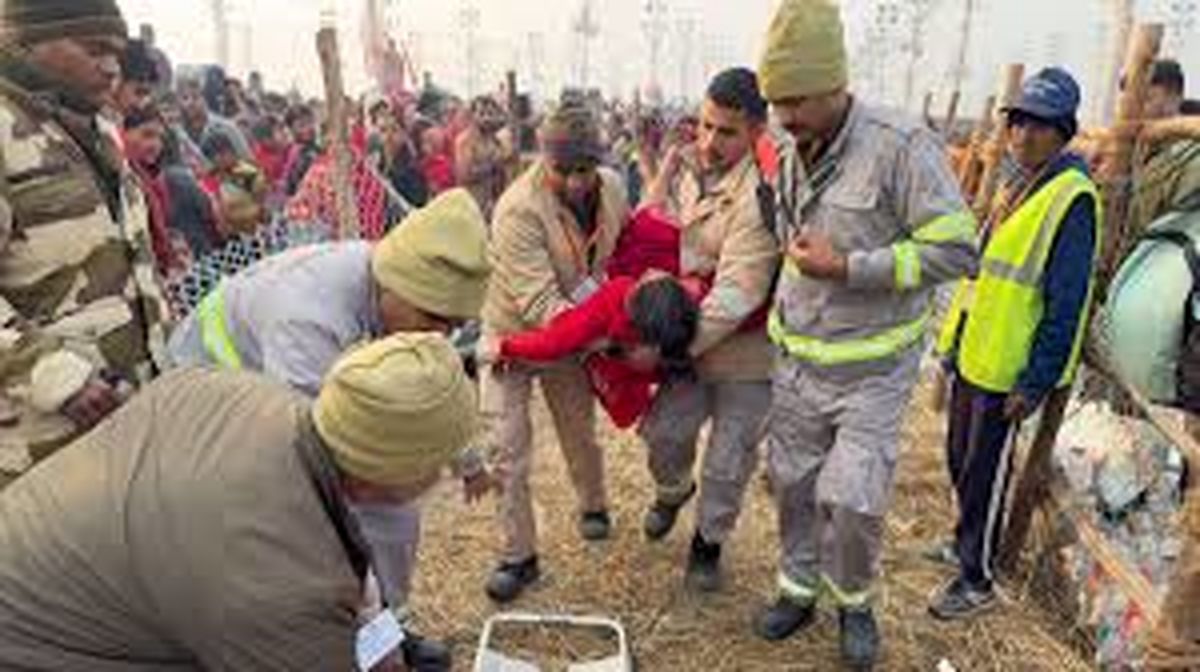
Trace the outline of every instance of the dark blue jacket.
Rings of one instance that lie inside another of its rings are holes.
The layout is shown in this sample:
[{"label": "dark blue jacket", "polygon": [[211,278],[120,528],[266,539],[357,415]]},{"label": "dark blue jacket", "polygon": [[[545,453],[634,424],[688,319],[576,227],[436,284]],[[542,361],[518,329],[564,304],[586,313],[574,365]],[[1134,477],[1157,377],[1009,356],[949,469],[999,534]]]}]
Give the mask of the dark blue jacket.
[{"label": "dark blue jacket", "polygon": [[[1076,198],[1057,232],[1043,277],[1044,313],[1036,331],[1027,366],[1019,377],[1015,390],[1035,405],[1040,403],[1061,378],[1070,358],[1078,325],[1086,306],[1089,283],[1093,272],[1096,240],[1095,208],[1092,197],[1086,195]],[[1087,174],[1087,167],[1081,158],[1073,154],[1064,154],[1052,164],[1035,189],[1039,188],[1072,167]]]}]

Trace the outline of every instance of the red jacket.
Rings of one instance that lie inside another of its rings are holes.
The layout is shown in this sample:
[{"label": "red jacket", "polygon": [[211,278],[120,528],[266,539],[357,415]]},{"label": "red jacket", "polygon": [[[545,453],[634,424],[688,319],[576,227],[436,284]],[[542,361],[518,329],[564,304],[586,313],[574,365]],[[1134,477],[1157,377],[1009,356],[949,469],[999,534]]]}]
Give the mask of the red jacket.
[{"label": "red jacket", "polygon": [[607,263],[606,272],[610,277],[623,276],[639,277],[647,271],[653,269],[660,270],[674,276],[680,275],[680,252],[681,228],[659,207],[649,206],[636,210],[619,238],[614,252]]},{"label": "red jacket", "polygon": [[273,149],[266,144],[260,142],[255,145],[253,149],[255,161],[263,173],[269,184],[271,191],[283,190],[286,177],[286,169],[289,156],[288,148]]},{"label": "red jacket", "polygon": [[[501,341],[500,354],[502,359],[542,362],[556,361],[605,342],[613,346],[632,346],[638,344],[639,338],[629,319],[625,304],[638,283],[637,278],[622,276],[605,282],[596,293],[579,305],[558,315],[543,327],[506,337]],[[586,357],[584,364],[596,395],[618,428],[626,428],[635,423],[649,408],[653,386],[658,380],[657,373],[636,371],[618,357],[595,352]]]},{"label": "red jacket", "polygon": [[[500,343],[500,359],[536,362],[553,362],[600,345],[627,347],[639,345],[640,339],[629,318],[627,302],[643,274],[651,269],[679,276],[679,227],[658,208],[640,208],[626,227],[606,268],[610,278],[589,298],[577,306],[558,315],[543,327],[506,337]],[[585,357],[584,364],[594,391],[615,425],[622,429],[631,426],[647,412],[653,398],[654,385],[660,382],[658,373],[635,370],[617,355],[594,353]],[[712,278],[681,278],[685,288],[699,305],[711,288]],[[745,320],[742,329],[755,329],[765,323],[766,307]]]},{"label": "red jacket", "polygon": [[453,162],[449,155],[440,153],[424,157],[422,161],[422,171],[428,185],[433,193],[438,194],[453,188],[455,180]]}]

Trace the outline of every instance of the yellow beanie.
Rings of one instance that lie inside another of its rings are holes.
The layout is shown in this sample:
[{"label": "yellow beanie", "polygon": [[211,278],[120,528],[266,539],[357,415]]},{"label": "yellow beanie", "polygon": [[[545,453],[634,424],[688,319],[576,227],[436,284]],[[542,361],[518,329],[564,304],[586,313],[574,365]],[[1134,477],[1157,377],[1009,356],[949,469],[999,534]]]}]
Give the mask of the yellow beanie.
[{"label": "yellow beanie", "polygon": [[789,98],[829,93],[845,87],[848,79],[843,27],[838,7],[829,0],[783,0],[769,25],[766,47],[761,60],[758,75],[763,96],[769,101],[774,102]]},{"label": "yellow beanie", "polygon": [[377,244],[372,256],[372,273],[381,286],[426,312],[443,317],[466,319],[476,318],[482,306],[490,270],[487,254],[487,231],[482,212],[473,197],[464,189],[454,189],[444,193],[423,208],[413,212]]},{"label": "yellow beanie", "polygon": [[386,486],[402,486],[418,483],[439,472],[473,437],[478,424],[475,388],[465,374],[458,354],[442,335],[431,333],[411,333],[388,337],[354,349],[337,362],[326,377],[312,412],[317,431],[329,448],[336,464],[346,473],[370,483]]}]

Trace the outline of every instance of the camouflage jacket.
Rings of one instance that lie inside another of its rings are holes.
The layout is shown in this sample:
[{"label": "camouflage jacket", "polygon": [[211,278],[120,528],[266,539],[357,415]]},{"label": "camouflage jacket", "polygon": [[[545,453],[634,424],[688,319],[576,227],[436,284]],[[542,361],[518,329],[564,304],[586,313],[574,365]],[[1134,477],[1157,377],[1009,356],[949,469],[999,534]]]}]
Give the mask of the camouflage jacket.
[{"label": "camouflage jacket", "polygon": [[1137,234],[1141,234],[1155,221],[1170,212],[1194,210],[1200,207],[1200,142],[1193,140],[1180,140],[1156,146],[1139,148],[1143,155],[1136,168],[1131,206],[1132,230]]},{"label": "camouflage jacket", "polygon": [[[130,391],[153,376],[161,365],[168,309],[155,273],[145,204],[133,176],[119,159],[113,140],[99,129],[93,116],[72,111],[48,94],[36,93],[0,75],[0,400],[5,408],[0,419],[0,478],[23,472],[36,460],[73,439],[78,430],[63,414],[34,407],[39,391],[31,382],[31,372],[42,358],[65,351],[82,358],[119,390]],[[50,392],[48,398],[63,398],[66,392]],[[88,148],[77,137],[92,141]]]}]

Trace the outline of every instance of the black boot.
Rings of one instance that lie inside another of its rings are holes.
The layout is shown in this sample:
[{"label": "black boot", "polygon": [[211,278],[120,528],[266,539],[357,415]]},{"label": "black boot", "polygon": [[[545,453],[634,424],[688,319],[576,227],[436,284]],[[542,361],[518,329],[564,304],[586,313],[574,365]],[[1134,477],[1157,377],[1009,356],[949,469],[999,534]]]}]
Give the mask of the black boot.
[{"label": "black boot", "polygon": [[644,521],[644,532],[647,538],[653,540],[659,540],[666,536],[674,526],[679,512],[696,492],[696,485],[693,483],[687,495],[679,501],[674,503],[664,502],[660,500],[656,501],[647,512]]},{"label": "black boot", "polygon": [[609,513],[605,510],[583,513],[579,521],[578,527],[581,537],[587,541],[600,541],[609,538],[611,531],[611,519]]},{"label": "black boot", "polygon": [[422,637],[406,630],[405,639],[401,646],[404,662],[407,668],[415,672],[449,672],[452,668],[452,659],[450,649],[444,643]]},{"label": "black boot", "polygon": [[870,608],[852,609],[842,608],[839,612],[841,656],[845,664],[853,670],[871,670],[877,659],[880,646],[880,637],[876,621]]},{"label": "black boot", "polygon": [[721,581],[720,563],[721,545],[705,541],[698,530],[692,540],[685,577],[685,584],[702,592],[715,592],[720,589]]},{"label": "black boot", "polygon": [[782,595],[760,615],[755,628],[757,633],[760,637],[769,641],[779,641],[789,637],[798,631],[811,625],[815,620],[816,611],[814,602],[802,603]]},{"label": "black boot", "polygon": [[506,603],[515,599],[523,592],[526,587],[536,581],[541,576],[536,555],[526,560],[514,563],[508,562],[501,563],[493,572],[486,585],[486,593],[494,601],[500,603]]}]

